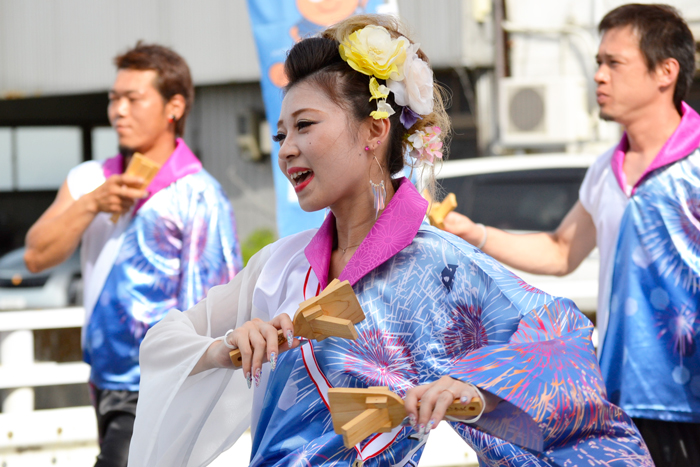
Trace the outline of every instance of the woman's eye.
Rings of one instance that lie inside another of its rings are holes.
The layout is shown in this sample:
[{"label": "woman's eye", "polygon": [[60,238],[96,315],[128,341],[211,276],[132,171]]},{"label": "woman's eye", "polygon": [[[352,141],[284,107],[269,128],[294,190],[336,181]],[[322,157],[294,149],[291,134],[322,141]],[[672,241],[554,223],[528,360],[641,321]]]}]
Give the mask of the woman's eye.
[{"label": "woman's eye", "polygon": [[302,129],[310,126],[315,122],[307,121],[299,121],[297,124],[297,128],[298,130],[302,130]]},{"label": "woman's eye", "polygon": [[283,141],[286,136],[286,135],[282,133],[278,133],[278,134],[272,136],[272,140],[275,142],[279,143]]}]

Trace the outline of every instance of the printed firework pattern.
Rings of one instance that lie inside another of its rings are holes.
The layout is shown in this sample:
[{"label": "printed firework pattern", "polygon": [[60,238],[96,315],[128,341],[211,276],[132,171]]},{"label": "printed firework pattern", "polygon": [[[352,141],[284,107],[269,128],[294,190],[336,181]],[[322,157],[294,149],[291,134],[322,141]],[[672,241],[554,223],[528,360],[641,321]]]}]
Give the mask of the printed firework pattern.
[{"label": "printed firework pattern", "polygon": [[[524,317],[507,345],[484,347],[464,358],[455,365],[453,376],[473,383],[505,400],[496,412],[483,416],[477,427],[512,443],[511,447],[495,442],[499,449],[489,450],[494,456],[484,455],[486,465],[499,465],[505,451],[512,451],[513,457],[522,458],[528,449],[540,459],[560,465],[578,465],[567,460],[578,458],[586,465],[651,465],[640,437],[625,413],[607,401],[604,386],[590,340],[593,326],[570,301],[558,299],[544,305]],[[458,432],[468,439],[478,431],[463,424],[454,424]],[[474,444],[484,443],[484,433],[474,436]]]},{"label": "printed firework pattern", "polygon": [[643,184],[638,191],[632,211],[635,213],[629,219],[635,223],[640,240],[640,249],[633,252],[633,262],[640,267],[653,264],[657,267],[660,275],[672,285],[694,293],[700,291],[700,187],[694,184],[700,180],[700,149],[695,154],[671,166]]},{"label": "printed firework pattern", "polygon": [[101,388],[137,390],[139,381],[138,358],[138,347],[148,329],[172,309],[186,310],[202,299],[211,287],[228,282],[242,266],[239,245],[236,238],[233,214],[223,193],[216,182],[205,170],[188,175],[155,194],[138,212],[125,232],[121,248],[95,307],[88,325],[84,359],[92,365],[91,380]]},{"label": "printed firework pattern", "polygon": [[[423,226],[412,243],[360,279],[353,287],[367,318],[356,325],[359,339],[352,341],[332,337],[313,344],[314,354],[330,387],[363,387],[383,385],[402,395],[410,388],[449,375],[474,382],[506,399],[496,415],[483,417],[478,426],[455,423],[456,428],[487,465],[527,466],[548,465],[574,452],[589,461],[610,460],[610,465],[645,465],[646,449],[630,420],[620,410],[608,403],[589,336],[593,325],[570,303],[533,289],[480,251],[432,227]],[[272,403],[264,406],[256,426],[251,465],[288,465],[292,458],[296,465],[352,465],[358,454],[342,446],[342,438],[334,433],[330,414],[307,370],[299,348],[280,355],[276,370],[270,374],[265,400]],[[404,427],[387,450],[366,461],[364,465],[417,465],[423,450],[422,442],[411,437],[413,430]],[[535,439],[523,439],[532,432]]]},{"label": "printed firework pattern", "polygon": [[635,417],[700,423],[700,354],[697,349],[700,327],[699,303],[700,299],[700,149],[687,157],[653,172],[638,188],[626,209],[620,227],[620,239],[616,253],[611,296],[609,329],[617,331],[606,336],[601,355],[601,365],[611,400]]}]

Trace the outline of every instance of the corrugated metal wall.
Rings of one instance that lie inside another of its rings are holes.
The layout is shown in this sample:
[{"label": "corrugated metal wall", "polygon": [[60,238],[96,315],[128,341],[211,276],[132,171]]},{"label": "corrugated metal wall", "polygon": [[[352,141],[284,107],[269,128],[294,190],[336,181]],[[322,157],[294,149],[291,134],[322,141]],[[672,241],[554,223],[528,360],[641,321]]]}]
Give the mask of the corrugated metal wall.
[{"label": "corrugated metal wall", "polygon": [[209,86],[197,90],[193,110],[187,122],[185,139],[201,159],[205,168],[220,182],[232,201],[238,224],[239,239],[243,240],[253,231],[259,228],[269,228],[275,231],[275,206],[272,170],[278,170],[276,161],[271,161],[268,156],[261,162],[251,162],[243,159],[236,140],[239,135],[239,118],[244,118],[252,111],[263,111],[262,95],[259,84],[230,84],[232,85]]},{"label": "corrugated metal wall", "polygon": [[170,46],[182,54],[191,67],[197,85],[237,81],[256,81],[259,76],[257,54],[250,27],[245,0],[209,0],[196,2],[185,0],[130,0],[108,1],[82,0],[0,0],[0,96],[64,94],[106,90],[114,78],[113,57],[142,39]]}]

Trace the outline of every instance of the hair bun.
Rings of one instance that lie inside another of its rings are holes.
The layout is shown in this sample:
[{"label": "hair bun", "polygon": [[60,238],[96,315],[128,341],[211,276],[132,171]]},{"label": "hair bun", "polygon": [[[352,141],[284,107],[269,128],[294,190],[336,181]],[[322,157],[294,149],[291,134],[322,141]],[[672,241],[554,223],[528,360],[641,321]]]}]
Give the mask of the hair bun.
[{"label": "hair bun", "polygon": [[290,84],[303,80],[309,76],[331,65],[343,63],[338,51],[339,43],[332,39],[324,37],[313,37],[302,40],[298,43],[289,51],[285,64],[285,72]]}]

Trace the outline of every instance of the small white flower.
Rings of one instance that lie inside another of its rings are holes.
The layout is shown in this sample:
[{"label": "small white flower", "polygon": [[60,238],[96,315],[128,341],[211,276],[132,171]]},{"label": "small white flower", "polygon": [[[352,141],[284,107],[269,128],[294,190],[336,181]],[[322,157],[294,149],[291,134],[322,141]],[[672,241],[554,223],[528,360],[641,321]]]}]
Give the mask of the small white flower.
[{"label": "small white flower", "polygon": [[395,113],[392,107],[387,103],[385,99],[377,100],[377,110],[370,113],[370,116],[376,119],[384,119],[388,118]]},{"label": "small white flower", "polygon": [[425,134],[423,131],[418,130],[411,134],[407,139],[410,144],[412,148],[412,149],[419,150],[423,147],[423,138]]},{"label": "small white flower", "polygon": [[390,116],[394,114],[395,112],[391,106],[384,99],[382,100],[378,100],[377,105],[379,113],[380,112],[385,112]]}]

